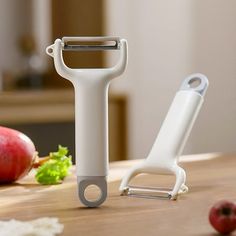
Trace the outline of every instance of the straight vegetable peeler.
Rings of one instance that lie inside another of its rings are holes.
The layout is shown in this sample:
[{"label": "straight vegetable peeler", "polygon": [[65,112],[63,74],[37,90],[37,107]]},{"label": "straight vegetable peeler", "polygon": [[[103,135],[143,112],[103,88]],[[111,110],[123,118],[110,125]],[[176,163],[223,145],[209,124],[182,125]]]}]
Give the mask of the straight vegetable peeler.
[{"label": "straight vegetable peeler", "polygon": [[[133,196],[151,198],[168,198],[173,200],[177,199],[178,194],[185,193],[189,190],[185,184],[186,178],[186,174],[183,168],[178,165],[178,159],[182,152],[201,107],[203,103],[204,97],[208,87],[208,80],[206,76],[202,74],[192,74],[184,80],[172,103],[152,148],[147,158],[142,162],[132,167],[123,178],[120,187],[120,191],[122,195],[126,195]],[[161,175],[176,175],[176,181],[173,189],[135,186],[128,185],[132,178],[141,173]]]},{"label": "straight vegetable peeler", "polygon": [[[102,204],[105,200],[107,196],[107,184],[106,177],[108,173],[108,89],[111,80],[124,72],[127,62],[127,40],[116,37],[64,37],[61,39],[56,39],[55,42],[46,49],[47,54],[54,58],[54,63],[57,73],[72,83],[75,91],[75,101],[76,153],[76,170],[78,186],[78,192],[80,200],[86,207],[96,207]],[[62,51],[100,51],[102,50],[120,50],[120,57],[116,65],[110,68],[73,69],[66,66],[63,59]],[[91,185],[96,185],[100,191],[100,195],[94,200],[89,200],[85,194],[85,190]]]}]

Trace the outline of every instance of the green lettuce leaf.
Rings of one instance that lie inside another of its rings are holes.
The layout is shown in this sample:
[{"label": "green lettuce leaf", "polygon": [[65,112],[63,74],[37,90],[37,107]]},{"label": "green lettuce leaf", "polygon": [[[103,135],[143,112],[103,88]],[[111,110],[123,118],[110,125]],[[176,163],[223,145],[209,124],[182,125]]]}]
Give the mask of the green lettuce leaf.
[{"label": "green lettuce leaf", "polygon": [[69,175],[69,170],[72,165],[72,158],[71,156],[67,156],[68,152],[68,148],[67,148],[60,145],[58,147],[58,151],[56,152],[51,152],[50,155],[50,159],[37,169],[37,172],[35,176],[36,180],[41,184],[48,185],[58,184],[62,182],[65,177]]}]

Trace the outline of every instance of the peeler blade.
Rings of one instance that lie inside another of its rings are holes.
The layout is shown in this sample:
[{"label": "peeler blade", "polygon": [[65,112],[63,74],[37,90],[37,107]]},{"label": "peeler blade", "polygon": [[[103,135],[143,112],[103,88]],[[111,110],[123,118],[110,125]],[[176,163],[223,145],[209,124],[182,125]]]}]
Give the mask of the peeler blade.
[{"label": "peeler blade", "polygon": [[171,199],[171,189],[169,188],[152,187],[136,186],[128,186],[126,189],[125,188],[121,194],[123,196],[124,196],[134,197],[152,199]]},{"label": "peeler blade", "polygon": [[118,37],[63,37],[62,40],[63,46],[63,50],[66,51],[94,51],[113,50],[120,50],[120,38]]}]

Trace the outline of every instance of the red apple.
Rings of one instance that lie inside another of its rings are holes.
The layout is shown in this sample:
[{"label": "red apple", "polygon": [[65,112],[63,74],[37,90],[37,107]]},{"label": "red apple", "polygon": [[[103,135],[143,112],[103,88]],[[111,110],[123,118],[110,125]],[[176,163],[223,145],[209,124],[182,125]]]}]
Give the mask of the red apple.
[{"label": "red apple", "polygon": [[228,234],[235,230],[236,228],[236,205],[232,202],[226,200],[222,200],[214,204],[209,213],[209,220],[211,224],[219,233],[224,234]]},{"label": "red apple", "polygon": [[34,160],[36,156],[36,152],[35,147],[31,139],[24,134],[16,130],[0,126],[0,183],[10,183],[15,181],[25,176],[29,172],[32,167]]}]

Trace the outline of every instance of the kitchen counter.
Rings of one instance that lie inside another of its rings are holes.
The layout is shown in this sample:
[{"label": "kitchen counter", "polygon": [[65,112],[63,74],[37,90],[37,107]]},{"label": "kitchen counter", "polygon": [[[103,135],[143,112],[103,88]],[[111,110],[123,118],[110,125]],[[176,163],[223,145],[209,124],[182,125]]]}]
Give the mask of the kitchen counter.
[{"label": "kitchen counter", "polygon": [[[110,165],[109,184],[109,195],[107,200],[101,207],[94,209],[88,209],[82,206],[79,201],[77,195],[77,190],[76,179],[74,175],[67,177],[63,184],[51,186],[42,186],[36,183],[32,176],[33,172],[25,178],[14,184],[0,187],[0,219],[5,220],[13,218],[20,220],[29,220],[44,216],[58,217],[60,222],[64,224],[65,228],[62,235],[94,235],[99,236],[110,235],[114,236],[123,235],[156,235],[185,235],[189,236],[194,235],[203,236],[210,235],[214,235],[214,231],[208,223],[208,211],[212,204],[221,199],[225,199],[236,201],[236,155],[224,155],[216,153],[199,155],[187,156],[181,157],[181,164],[185,169],[187,173],[187,184],[190,192],[179,197],[177,201],[137,198],[120,196],[118,190],[120,179],[128,168],[141,160],[115,162]],[[156,186],[166,186],[174,183],[174,178],[166,176],[142,175],[135,179],[134,184]]]}]

